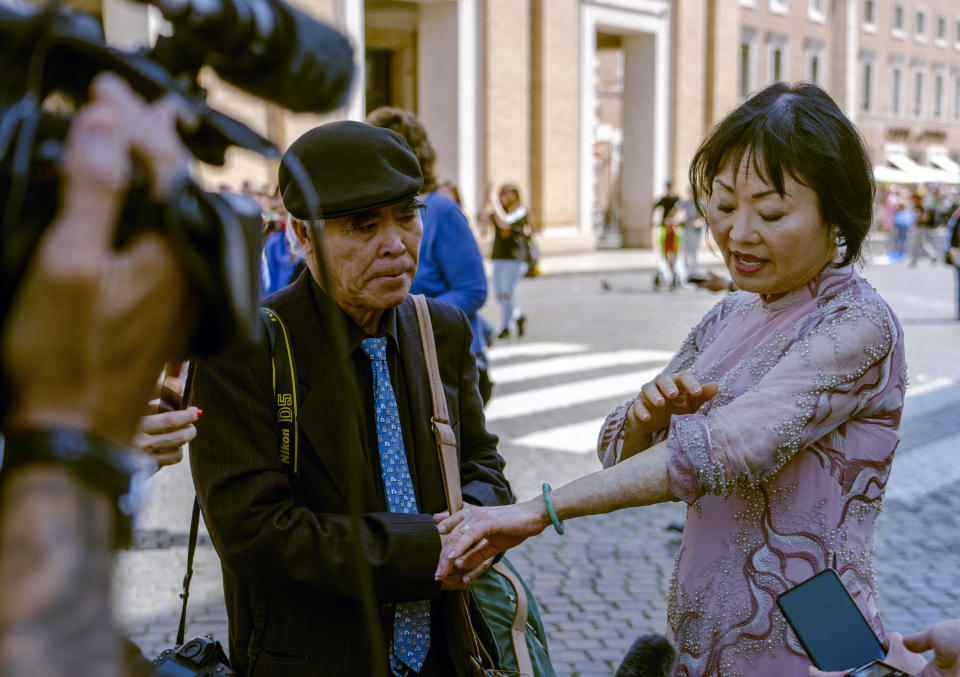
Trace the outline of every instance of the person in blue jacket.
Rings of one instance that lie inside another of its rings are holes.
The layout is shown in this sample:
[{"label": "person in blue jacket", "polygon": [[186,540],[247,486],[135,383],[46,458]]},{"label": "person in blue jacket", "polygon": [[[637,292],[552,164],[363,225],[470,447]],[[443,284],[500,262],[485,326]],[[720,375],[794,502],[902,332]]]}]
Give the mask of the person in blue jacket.
[{"label": "person in blue jacket", "polygon": [[302,269],[299,264],[303,261],[302,255],[292,252],[286,232],[289,218],[278,195],[274,195],[271,199],[271,208],[267,216],[267,234],[263,249],[263,268],[261,276],[261,298],[268,296],[292,282],[296,273]]},{"label": "person in blue jacket", "polygon": [[421,121],[410,111],[393,107],[379,107],[367,116],[366,122],[375,126],[388,128],[400,134],[414,152],[420,165],[424,180],[422,192],[426,209],[422,211],[423,233],[418,267],[411,289],[411,294],[420,294],[456,305],[467,315],[473,334],[471,349],[476,357],[480,378],[479,387],[484,403],[488,401],[492,393],[485,350],[487,344],[479,311],[487,298],[487,283],[481,252],[466,217],[458,204],[440,192],[434,170],[436,155]]}]

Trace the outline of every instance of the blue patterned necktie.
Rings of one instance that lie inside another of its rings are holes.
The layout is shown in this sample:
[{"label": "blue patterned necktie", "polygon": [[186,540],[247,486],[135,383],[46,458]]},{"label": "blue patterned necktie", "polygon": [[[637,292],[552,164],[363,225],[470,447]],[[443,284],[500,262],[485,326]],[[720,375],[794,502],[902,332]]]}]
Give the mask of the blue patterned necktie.
[{"label": "blue patterned necktie", "polygon": [[[386,354],[386,337],[363,339],[362,348],[371,361],[373,377],[376,424],[380,462],[388,510],[393,513],[415,514],[419,512],[406,458],[397,403],[390,378]],[[398,662],[402,662],[416,672],[420,671],[430,646],[430,605],[428,599],[396,604],[394,616],[394,634],[390,654],[391,666],[395,674],[405,674]]]}]

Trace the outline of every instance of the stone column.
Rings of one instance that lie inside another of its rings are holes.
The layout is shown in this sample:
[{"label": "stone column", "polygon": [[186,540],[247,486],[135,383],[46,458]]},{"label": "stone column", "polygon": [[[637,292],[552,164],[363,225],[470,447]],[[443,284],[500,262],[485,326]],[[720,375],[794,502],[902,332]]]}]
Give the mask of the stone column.
[{"label": "stone column", "polygon": [[736,0],[709,0],[707,22],[707,52],[706,73],[707,93],[705,123],[705,133],[737,105],[738,64],[740,39],[739,8]]},{"label": "stone column", "polygon": [[418,5],[417,48],[417,104],[418,116],[426,127],[430,141],[437,153],[436,174],[438,181],[449,180],[458,182],[458,91],[460,84],[458,76],[458,29],[457,2],[430,2]]},{"label": "stone column", "polygon": [[579,83],[576,77],[579,56],[576,48],[579,28],[578,5],[575,0],[532,0],[532,56],[531,189],[530,202],[534,222],[545,238],[551,238],[552,248],[586,249],[594,245],[591,223],[578,223],[578,107]]},{"label": "stone column", "polygon": [[673,121],[673,160],[671,172],[676,192],[685,198],[687,194],[689,164],[703,137],[706,127],[707,89],[704,85],[707,80],[706,67],[709,43],[707,39],[707,8],[703,0],[675,0],[673,7]]},{"label": "stone column", "polygon": [[828,6],[828,24],[829,35],[827,46],[829,57],[829,72],[825,82],[825,88],[845,114],[855,123],[858,111],[856,106],[857,94],[856,80],[857,76],[859,22],[858,17],[858,0],[833,0]]},{"label": "stone column", "polygon": [[485,75],[484,88],[485,162],[487,182],[495,186],[508,182],[518,185],[523,199],[529,208],[531,193],[531,83],[530,72],[531,50],[531,21],[530,0],[485,0]]},{"label": "stone column", "polygon": [[623,138],[621,235],[622,247],[652,247],[651,219],[650,214],[654,198],[655,114],[656,71],[654,66],[657,57],[656,35],[648,33],[631,33],[623,36],[625,63]]},{"label": "stone column", "polygon": [[484,188],[482,184],[481,150],[484,143],[481,132],[482,118],[480,91],[482,76],[482,59],[480,52],[482,41],[481,31],[482,27],[479,0],[457,0],[457,32],[458,38],[457,79],[458,117],[456,178],[463,206],[476,217],[477,205],[481,202]]}]

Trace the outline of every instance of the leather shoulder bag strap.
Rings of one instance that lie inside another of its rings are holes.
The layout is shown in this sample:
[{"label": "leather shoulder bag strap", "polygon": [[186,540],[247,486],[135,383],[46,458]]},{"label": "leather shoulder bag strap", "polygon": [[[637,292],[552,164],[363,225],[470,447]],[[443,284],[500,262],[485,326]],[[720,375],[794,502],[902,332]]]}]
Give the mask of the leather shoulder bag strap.
[{"label": "leather shoulder bag strap", "polygon": [[436,442],[444,484],[444,488],[448,509],[451,514],[461,509],[463,504],[461,489],[456,437],[451,427],[438,365],[435,342],[429,311],[425,297],[421,295],[412,295],[417,313],[421,339],[429,380],[433,409],[432,426]]},{"label": "leather shoulder bag strap", "polygon": [[[456,441],[455,436],[449,424],[449,415],[444,396],[437,359],[435,341],[426,300],[423,295],[411,295],[416,309],[421,340],[431,393],[433,415],[431,420],[439,459],[448,511],[452,514],[462,507],[462,499]],[[456,622],[451,622],[450,627],[460,628],[458,639],[472,659],[471,675],[486,675],[485,667],[493,667],[493,661],[483,646],[472,625],[469,608],[469,592],[455,592],[451,598],[455,602],[449,610],[460,619]]]},{"label": "leather shoulder bag strap", "polygon": [[[455,436],[449,424],[449,417],[437,360],[435,341],[426,300],[423,295],[412,295],[417,313],[421,339],[428,373],[433,404],[433,427],[443,475],[448,507],[451,513],[463,507],[456,442]],[[528,604],[524,587],[519,579],[508,566],[500,562],[491,567],[510,582],[516,594],[517,603],[511,629],[511,637],[520,675],[534,675],[532,663],[526,642],[525,631],[528,614]]]},{"label": "leather shoulder bag strap", "polygon": [[517,601],[515,612],[511,627],[511,638],[520,675],[534,675],[532,660],[526,642],[526,628],[528,616],[528,603],[525,590],[521,581],[506,563],[502,561],[492,564],[492,568],[510,582],[515,592]]}]

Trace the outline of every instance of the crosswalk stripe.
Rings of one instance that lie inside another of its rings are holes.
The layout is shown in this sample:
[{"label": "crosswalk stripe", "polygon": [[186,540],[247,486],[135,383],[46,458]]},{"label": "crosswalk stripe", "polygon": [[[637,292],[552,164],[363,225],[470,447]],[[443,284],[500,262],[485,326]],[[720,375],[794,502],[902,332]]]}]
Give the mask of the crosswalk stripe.
[{"label": "crosswalk stripe", "polygon": [[[509,440],[510,443],[522,446],[546,449],[553,451],[582,454],[595,452],[597,437],[605,418],[596,418],[587,421],[538,430]],[[908,391],[908,397],[941,392],[945,389],[957,386],[951,379],[938,379]],[[916,410],[908,405],[906,409],[908,413]],[[923,448],[911,449],[911,454]],[[960,465],[956,466],[960,473]]]},{"label": "crosswalk stripe", "polygon": [[960,479],[960,465],[956,461],[960,445],[960,434],[955,434],[911,449],[909,454],[896,454],[885,494],[886,500],[897,500],[914,501],[948,486],[955,485]]},{"label": "crosswalk stripe", "polygon": [[[518,383],[553,376],[569,375],[575,378],[578,373],[600,368],[658,362],[661,366],[610,376],[569,382],[560,385],[529,389],[495,397],[486,410],[487,421],[501,421],[569,406],[635,394],[642,385],[657,375],[672,353],[653,350],[625,350],[601,352],[587,352],[587,345],[560,343],[532,343],[497,347],[494,359],[517,357],[534,358],[493,368],[492,375],[497,384]],[[514,437],[501,436],[504,443],[559,452],[580,454],[593,453],[603,418],[592,418],[588,420],[534,429]],[[940,406],[960,399],[960,380],[941,377],[909,387],[906,394],[905,418],[919,415],[931,406]],[[952,443],[954,451],[960,446],[954,439]],[[926,448],[921,447],[911,451],[911,455]],[[956,468],[960,480],[960,465]]]},{"label": "crosswalk stripe", "polygon": [[576,344],[553,342],[532,342],[530,343],[520,343],[512,345],[497,345],[487,349],[487,355],[491,362],[518,357],[540,357],[578,353],[586,351],[589,346],[581,344]]},{"label": "crosswalk stripe", "polygon": [[523,446],[547,449],[560,452],[581,454],[595,451],[598,435],[605,418],[597,418],[588,421],[541,430],[509,440],[513,444]]},{"label": "crosswalk stripe", "polygon": [[927,382],[908,386],[906,393],[907,398],[922,395],[949,387],[955,384],[954,380],[944,377],[940,377]]},{"label": "crosswalk stripe", "polygon": [[549,359],[525,362],[497,367],[491,370],[491,376],[496,383],[512,383],[550,376],[566,374],[600,368],[649,362],[663,363],[672,357],[672,353],[655,350],[622,350],[618,351],[589,353],[571,355]]},{"label": "crosswalk stripe", "polygon": [[636,394],[642,386],[659,373],[661,369],[646,369],[613,376],[578,381],[561,385],[528,390],[508,395],[495,396],[486,409],[486,419],[490,421],[501,420],[537,413],[588,402]]},{"label": "crosswalk stripe", "polygon": [[960,381],[941,377],[919,385],[908,387],[902,414],[902,421],[909,421],[923,417],[932,411],[948,406],[955,405],[960,402]]}]

